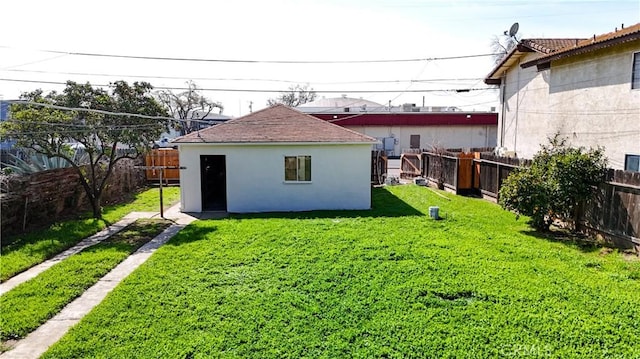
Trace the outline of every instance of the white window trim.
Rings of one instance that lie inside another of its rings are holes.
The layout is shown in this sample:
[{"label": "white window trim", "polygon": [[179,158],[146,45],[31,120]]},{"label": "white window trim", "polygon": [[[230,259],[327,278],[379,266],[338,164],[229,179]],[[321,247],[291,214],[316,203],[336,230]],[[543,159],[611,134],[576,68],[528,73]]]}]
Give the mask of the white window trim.
[{"label": "white window trim", "polygon": [[640,171],[640,168],[636,169],[638,170],[632,169],[627,169],[627,166],[629,161],[629,157],[633,156],[634,157],[640,157],[640,154],[630,153],[626,153],[625,155],[624,166],[624,170],[627,171],[631,171],[635,172]]},{"label": "white window trim", "polygon": [[[639,86],[634,88],[634,67],[636,58],[637,56],[640,60],[640,52],[633,52],[631,55],[631,72],[630,87],[632,91],[640,91],[640,84],[638,85]],[[640,73],[640,67],[636,70]]]},{"label": "white window trim", "polygon": [[[313,183],[312,178],[313,180],[313,160],[311,160],[311,164],[312,170],[311,180],[307,181],[303,180],[286,180],[286,179],[282,182],[285,184],[311,184]],[[295,158],[303,157],[307,157],[312,158],[312,156],[307,154],[303,155],[284,155],[283,158],[283,163],[286,163],[286,158],[289,157],[297,157]],[[286,168],[282,168],[284,169],[284,173],[282,174],[286,177]]]}]

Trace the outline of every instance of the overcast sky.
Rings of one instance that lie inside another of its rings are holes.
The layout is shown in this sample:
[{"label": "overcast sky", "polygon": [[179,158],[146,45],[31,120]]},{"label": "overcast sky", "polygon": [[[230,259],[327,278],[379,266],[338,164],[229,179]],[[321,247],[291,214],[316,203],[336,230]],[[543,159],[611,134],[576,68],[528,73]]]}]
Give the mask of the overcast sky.
[{"label": "overcast sky", "polygon": [[[459,106],[466,110],[488,110],[497,103],[497,90],[487,90],[481,79],[492,69],[491,57],[476,57],[464,59],[436,59],[446,57],[489,54],[492,37],[503,34],[515,21],[520,24],[519,36],[523,38],[550,37],[588,37],[640,22],[640,0],[604,1],[517,1],[303,0],[146,1],[136,0],[87,1],[9,0],[0,4],[0,98],[9,99],[18,97],[21,92],[42,88],[46,91],[64,87],[59,85],[7,80],[6,79],[54,82],[70,80],[103,84],[118,80],[145,80],[157,87],[185,87],[185,81],[192,79],[203,89],[267,90],[278,91],[297,83],[308,83],[324,97],[336,97],[344,94],[385,104],[424,103],[428,106]],[[171,61],[94,57],[44,52],[39,50],[160,57],[272,61],[331,61],[425,59],[411,62],[303,64],[243,63]],[[265,107],[267,98],[275,97],[278,93],[205,90],[204,95],[223,104],[227,115],[236,116],[248,113],[251,101],[255,110]],[[470,92],[458,93],[454,89],[476,89]],[[358,91],[395,91],[393,92],[354,92]]]}]

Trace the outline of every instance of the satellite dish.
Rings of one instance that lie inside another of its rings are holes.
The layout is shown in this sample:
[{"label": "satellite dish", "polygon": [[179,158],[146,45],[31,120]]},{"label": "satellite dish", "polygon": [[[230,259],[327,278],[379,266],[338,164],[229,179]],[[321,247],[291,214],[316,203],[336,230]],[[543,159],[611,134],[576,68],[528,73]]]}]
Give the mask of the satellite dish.
[{"label": "satellite dish", "polygon": [[509,33],[508,33],[510,37],[514,37],[518,31],[519,29],[519,25],[516,21],[510,28]]}]

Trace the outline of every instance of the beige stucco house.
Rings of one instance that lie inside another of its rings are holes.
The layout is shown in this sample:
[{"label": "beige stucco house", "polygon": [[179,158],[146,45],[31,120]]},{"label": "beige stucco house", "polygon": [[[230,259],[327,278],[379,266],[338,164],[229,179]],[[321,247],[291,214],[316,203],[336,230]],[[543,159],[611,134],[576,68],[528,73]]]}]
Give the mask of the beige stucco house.
[{"label": "beige stucco house", "polygon": [[548,139],[556,133],[566,137],[571,145],[589,147],[603,146],[611,168],[640,171],[640,23],[632,26],[621,28],[609,33],[582,39],[524,39],[508,54],[495,67],[485,79],[485,83],[500,86],[500,104],[498,124],[497,144],[502,150],[511,152],[522,158],[531,158]]},{"label": "beige stucco house", "polygon": [[173,141],[179,148],[181,195],[181,210],[185,212],[198,212],[218,210],[238,213],[257,212],[360,209],[371,209],[371,147],[376,141],[372,138],[327,122],[282,105],[276,105],[233,120],[180,137]]}]

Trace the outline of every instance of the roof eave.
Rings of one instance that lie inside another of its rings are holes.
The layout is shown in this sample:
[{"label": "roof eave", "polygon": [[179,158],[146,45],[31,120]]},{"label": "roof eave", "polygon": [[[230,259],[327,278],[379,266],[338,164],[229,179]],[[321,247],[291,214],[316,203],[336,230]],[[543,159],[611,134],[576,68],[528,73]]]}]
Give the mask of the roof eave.
[{"label": "roof eave", "polygon": [[205,145],[212,146],[210,145],[221,146],[253,146],[258,145],[263,146],[267,145],[280,146],[284,145],[288,146],[295,145],[306,145],[304,146],[313,145],[369,145],[378,143],[378,141],[372,138],[371,140],[363,141],[354,141],[344,142],[336,141],[320,142],[322,141],[314,142],[240,142],[242,141],[234,142],[231,141],[227,142],[183,142],[177,143],[179,146],[184,145],[196,145],[201,146]]},{"label": "roof eave", "polygon": [[484,79],[484,83],[488,85],[500,85],[501,83],[502,75],[510,68],[524,55],[524,51],[520,51],[520,46],[516,46],[512,51],[505,56]]},{"label": "roof eave", "polygon": [[561,59],[594,51],[624,43],[640,39],[640,32],[636,32],[621,37],[609,39],[604,41],[572,49],[542,57],[522,64],[520,65],[522,69],[534,66],[549,63]]}]

